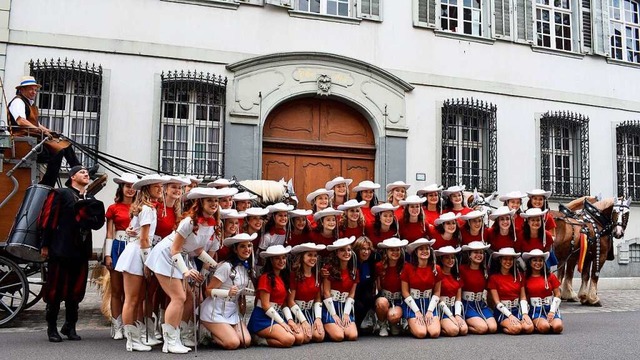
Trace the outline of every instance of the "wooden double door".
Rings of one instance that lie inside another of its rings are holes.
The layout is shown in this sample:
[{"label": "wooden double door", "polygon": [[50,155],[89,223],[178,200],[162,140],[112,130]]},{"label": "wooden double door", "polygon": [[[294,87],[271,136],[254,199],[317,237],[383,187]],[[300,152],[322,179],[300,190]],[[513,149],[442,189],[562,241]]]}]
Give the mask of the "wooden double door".
[{"label": "wooden double door", "polygon": [[284,103],[272,111],[268,116],[263,131],[262,179],[276,180],[293,178],[294,187],[300,202],[298,208],[311,209],[310,205],[306,200],[306,195],[319,188],[323,188],[326,182],[338,176],[354,179],[352,186],[363,180],[374,180],[375,157],[376,151],[374,134],[366,118],[353,108],[336,100],[312,98],[303,98]]}]

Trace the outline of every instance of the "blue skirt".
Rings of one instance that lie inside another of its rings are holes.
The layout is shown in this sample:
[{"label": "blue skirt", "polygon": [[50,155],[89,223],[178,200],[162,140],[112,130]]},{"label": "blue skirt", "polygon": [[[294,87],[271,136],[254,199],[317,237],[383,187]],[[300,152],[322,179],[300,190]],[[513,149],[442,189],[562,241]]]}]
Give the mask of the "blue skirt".
[{"label": "blue skirt", "polygon": [[[529,314],[532,320],[539,318],[546,318],[548,313],[550,312],[550,305],[544,305],[540,307],[531,307]],[[557,311],[554,315],[554,319],[562,319],[561,315]]]},{"label": "blue skirt", "polygon": [[[510,309],[512,315],[514,315],[518,320],[522,320],[522,315],[521,315],[519,306],[515,306]],[[494,312],[494,318],[495,318],[498,324],[498,325],[507,318],[506,316],[499,311]]]},{"label": "blue skirt", "polygon": [[[427,311],[430,299],[424,298],[419,299],[415,299],[415,301],[422,314],[425,315]],[[411,319],[416,317],[415,313],[406,303],[402,302],[403,316],[406,319]],[[438,307],[433,311],[433,317],[438,316]]]},{"label": "blue skirt", "polygon": [[[260,307],[255,307],[252,312],[247,328],[250,333],[256,333],[262,330],[270,327],[273,325],[278,325],[271,318],[267,316],[264,310]],[[283,319],[285,318],[281,311],[277,311]]]},{"label": "blue skirt", "polygon": [[472,301],[462,300],[465,320],[475,317],[480,317],[486,320],[486,319],[490,318],[494,316],[493,312],[484,301]]},{"label": "blue skirt", "polygon": [[[325,307],[323,303],[322,314],[322,320],[323,324],[331,324],[335,323],[334,319],[333,318],[326,309],[326,305]],[[339,318],[343,318],[342,317],[344,311],[343,307],[344,303],[342,303],[334,301],[334,308]],[[354,313],[353,309],[351,313],[349,316],[351,322],[355,322]]]},{"label": "blue skirt", "polygon": [[114,239],[112,243],[111,255],[112,261],[112,266],[114,269],[116,265],[120,256],[124,250],[128,242]]}]

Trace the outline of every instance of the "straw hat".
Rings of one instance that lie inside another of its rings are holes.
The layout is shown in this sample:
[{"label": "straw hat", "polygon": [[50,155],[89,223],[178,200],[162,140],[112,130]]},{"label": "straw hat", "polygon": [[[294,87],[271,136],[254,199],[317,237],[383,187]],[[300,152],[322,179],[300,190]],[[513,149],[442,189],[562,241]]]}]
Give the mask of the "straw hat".
[{"label": "straw hat", "polygon": [[133,183],[133,187],[135,190],[139,190],[143,187],[148,185],[157,184],[163,184],[167,181],[166,177],[162,176],[158,174],[148,174],[150,175],[145,175],[139,180]]},{"label": "straw hat", "polygon": [[412,186],[402,181],[396,181],[386,185],[386,191],[388,192],[392,191],[395,188],[401,187],[405,189],[406,190]]},{"label": "straw hat", "polygon": [[328,207],[330,208],[327,208],[317,212],[313,215],[314,221],[318,222],[321,218],[332,215],[336,216],[338,215],[342,215],[343,211],[332,209],[334,208]]},{"label": "straw hat", "polygon": [[328,181],[325,185],[325,189],[328,190],[332,190],[336,185],[344,183],[347,187],[354,181],[351,179],[344,178],[340,176],[339,176],[330,181]]},{"label": "straw hat", "polygon": [[421,197],[417,195],[412,195],[403,200],[400,200],[399,203],[402,206],[410,205],[414,204],[417,205],[422,204],[427,200],[425,197]]},{"label": "straw hat", "polygon": [[371,212],[374,216],[375,215],[381,212],[388,211],[394,211],[400,207],[398,206],[394,206],[390,203],[385,203],[371,207]]},{"label": "straw hat", "polygon": [[321,251],[326,249],[326,246],[322,244],[316,244],[311,242],[307,242],[307,243],[300,244],[295,246],[291,249],[291,253],[293,254],[297,254],[306,252],[311,251]]},{"label": "straw hat", "polygon": [[522,257],[525,262],[534,257],[544,257],[545,262],[549,257],[550,256],[549,252],[543,252],[542,250],[538,249],[533,249],[532,251],[528,252],[523,252]]},{"label": "straw hat", "polygon": [[407,252],[411,254],[412,253],[418,248],[422,246],[427,245],[431,247],[436,241],[435,239],[429,240],[425,238],[420,238],[407,245]]},{"label": "straw hat", "polygon": [[408,245],[408,240],[401,240],[397,238],[393,237],[384,240],[377,245],[378,249],[382,249],[399,248],[404,247]]},{"label": "straw hat", "polygon": [[260,257],[264,259],[264,258],[268,258],[288,254],[291,250],[291,246],[284,247],[283,245],[273,245],[271,246],[270,246],[265,250],[260,253]]},{"label": "straw hat", "polygon": [[429,193],[434,192],[440,192],[443,190],[443,186],[439,186],[436,184],[431,184],[417,191],[417,195],[419,196],[423,196]]},{"label": "straw hat", "polygon": [[348,238],[341,238],[335,241],[330,245],[329,245],[325,248],[329,251],[333,251],[338,249],[352,244],[356,240],[355,236],[352,236]]},{"label": "straw hat", "polygon": [[246,233],[241,233],[225,239],[223,241],[223,245],[229,247],[233,246],[234,244],[243,242],[252,241],[256,239],[258,235],[257,233],[252,234],[250,235]]},{"label": "straw hat", "polygon": [[501,206],[490,214],[489,216],[490,220],[494,220],[501,216],[503,216],[507,215],[512,216],[515,214],[516,210],[510,209],[509,207],[505,206]]},{"label": "straw hat", "polygon": [[473,241],[468,244],[462,246],[462,251],[467,251],[484,250],[489,249],[490,245],[484,243],[480,241]]},{"label": "straw hat", "polygon": [[380,184],[375,183],[369,180],[364,180],[366,181],[361,181],[357,186],[352,189],[353,192],[357,192],[365,190],[375,190],[380,188]]},{"label": "straw hat", "polygon": [[113,181],[117,184],[133,184],[138,181],[138,177],[136,175],[129,173],[124,173],[120,176],[113,177]]},{"label": "straw hat", "polygon": [[308,194],[306,198],[307,202],[312,203],[315,199],[317,197],[321,195],[328,195],[329,199],[333,198],[334,196],[334,191],[332,190],[327,190],[323,188],[320,188]]},{"label": "straw hat", "polygon": [[453,246],[448,245],[448,246],[441,247],[440,249],[434,250],[436,256],[440,256],[444,255],[455,254],[459,253],[461,250],[462,249],[458,247],[454,248]]},{"label": "straw hat", "polygon": [[359,202],[354,199],[350,199],[352,200],[349,200],[343,204],[339,205],[337,209],[343,211],[354,208],[358,208],[363,206],[367,203],[364,200]]},{"label": "straw hat", "polygon": [[27,86],[36,86],[39,88],[43,87],[41,86],[43,85],[38,84],[34,77],[32,76],[23,76],[21,79],[20,83],[16,87],[16,89]]},{"label": "straw hat", "polygon": [[527,196],[519,191],[513,191],[499,197],[499,201],[503,201],[502,202],[514,199],[520,199],[520,200]]},{"label": "straw hat", "polygon": [[509,247],[505,247],[496,252],[494,252],[491,256],[496,258],[501,257],[509,256],[512,257],[516,257],[520,256],[520,253],[515,252],[514,248]]},{"label": "straw hat", "polygon": [[445,222],[459,219],[460,218],[460,214],[455,214],[452,212],[442,213],[434,222],[434,225],[438,226],[439,225]]}]

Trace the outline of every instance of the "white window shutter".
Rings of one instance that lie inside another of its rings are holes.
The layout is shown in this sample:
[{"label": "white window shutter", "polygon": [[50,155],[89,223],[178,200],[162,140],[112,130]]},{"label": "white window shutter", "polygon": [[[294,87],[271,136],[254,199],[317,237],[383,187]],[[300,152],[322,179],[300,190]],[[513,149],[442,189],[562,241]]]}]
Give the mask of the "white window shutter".
[{"label": "white window shutter", "polygon": [[494,37],[499,38],[511,38],[511,19],[512,13],[511,4],[511,0],[493,0],[493,5],[494,9],[493,16],[493,21]]},{"label": "white window shutter", "polygon": [[517,35],[517,39],[521,41],[534,42],[534,15],[533,0],[516,0],[516,13]]},{"label": "white window shutter", "polygon": [[357,17],[359,18],[375,20],[382,20],[381,12],[382,14],[381,4],[382,0],[359,0],[357,3]]},{"label": "white window shutter", "polygon": [[235,0],[241,3],[251,4],[252,5],[263,6],[264,4],[264,0]]},{"label": "white window shutter", "polygon": [[414,22],[417,22],[417,25],[433,27],[437,26],[436,25],[436,0],[414,0],[414,5],[415,9],[414,14]]},{"label": "white window shutter", "polygon": [[283,7],[291,9],[293,9],[294,5],[294,0],[265,0],[265,3],[276,6]]},{"label": "white window shutter", "polygon": [[582,52],[586,53],[590,53],[592,49],[592,21],[591,0],[580,0],[581,18],[581,30],[582,48]]},{"label": "white window shutter", "polygon": [[595,54],[610,57],[610,33],[609,0],[593,0],[591,5],[592,15],[592,49]]}]

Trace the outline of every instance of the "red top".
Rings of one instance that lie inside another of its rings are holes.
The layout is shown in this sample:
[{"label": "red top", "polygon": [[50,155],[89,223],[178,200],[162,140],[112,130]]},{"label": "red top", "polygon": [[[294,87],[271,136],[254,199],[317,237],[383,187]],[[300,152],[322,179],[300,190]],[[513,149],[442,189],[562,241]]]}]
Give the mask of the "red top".
[{"label": "red top", "polygon": [[268,274],[262,274],[258,281],[257,291],[264,291],[270,294],[270,302],[282,306],[285,301],[288,292],[282,279],[279,275],[275,277],[275,287],[272,288],[270,284],[271,280],[268,278]]},{"label": "red top", "polygon": [[[444,211],[447,212],[451,212],[457,215],[465,215],[472,211],[473,211],[473,209],[468,207],[463,207],[462,209],[458,210],[454,210],[452,209],[448,211]],[[465,222],[466,221],[462,219],[458,219],[458,223],[459,227],[463,226]]]},{"label": "red top", "polygon": [[485,232],[485,241],[489,243],[492,250],[494,251],[498,251],[503,248],[507,247],[516,248],[516,243],[513,237],[509,234],[505,235],[501,235],[499,231],[496,232],[494,228],[490,226]]},{"label": "red top", "polygon": [[131,219],[129,214],[130,204],[116,203],[109,206],[105,214],[106,219],[113,221],[115,227],[115,231],[123,231],[127,229],[130,223]]},{"label": "red top", "polygon": [[461,241],[462,245],[468,245],[470,242],[475,241],[483,241],[483,239],[482,232],[485,231],[485,237],[486,235],[486,229],[480,229],[480,232],[476,235],[471,235],[469,231],[466,228],[466,226],[464,226],[460,228],[461,236]]},{"label": "red top", "polygon": [[358,226],[354,228],[352,228],[340,229],[340,238],[349,237],[354,236],[356,239],[364,235],[364,231],[362,226]]},{"label": "red top", "polygon": [[514,276],[511,269],[510,273],[506,275],[499,273],[490,275],[488,284],[486,288],[493,290],[493,289],[497,290],[500,300],[502,301],[518,299],[520,298],[520,294],[521,288],[525,285],[521,277],[522,276],[517,276],[514,282]]},{"label": "red top", "polygon": [[371,212],[371,209],[368,207],[363,207],[365,206],[361,207],[361,210],[364,216],[365,221],[365,225],[373,225],[375,221],[375,214],[374,216]]},{"label": "red top", "polygon": [[176,216],[173,207],[166,207],[166,216],[163,217],[164,205],[160,204],[156,207],[157,213],[157,224],[156,228],[155,235],[160,236],[162,239],[172,233],[176,226]]},{"label": "red top", "polygon": [[373,228],[374,227],[368,227],[364,229],[366,234],[372,242],[375,248],[377,248],[377,245],[381,242],[392,237],[396,237],[396,231],[392,229],[389,230],[384,232],[381,231],[379,235],[376,232]]},{"label": "red top", "polygon": [[420,238],[426,238],[426,226],[419,222],[411,223],[407,223],[403,221],[399,221],[399,228],[400,238],[408,240],[410,243]]},{"label": "red top", "polygon": [[440,295],[450,297],[456,297],[458,290],[461,286],[460,282],[450,274],[444,274],[443,272],[442,277],[441,284],[441,290]]},{"label": "red top", "polygon": [[471,269],[468,264],[463,264],[459,266],[460,278],[460,283],[463,291],[473,292],[476,293],[485,291],[487,281],[484,276],[484,271],[481,269]]},{"label": "red top", "polygon": [[520,231],[516,244],[516,252],[529,252],[535,249],[538,249],[544,251],[550,251],[553,240],[552,235],[550,231],[546,231],[546,246],[543,246],[543,238],[533,238],[525,239],[524,233]]},{"label": "red top", "polygon": [[550,212],[547,212],[545,216],[545,229],[549,231],[550,231],[556,228],[557,226],[557,225],[553,217]]},{"label": "red top", "polygon": [[290,239],[289,239],[287,244],[291,246],[294,246],[302,244],[302,243],[311,242],[313,241],[311,237],[311,231],[308,231],[310,232],[299,234],[291,234]]},{"label": "red top", "polygon": [[548,289],[545,289],[545,280],[543,275],[537,276],[531,276],[525,280],[525,290],[528,298],[534,297],[544,298],[549,296],[553,296],[553,290],[560,287],[560,283],[558,279],[552,272],[551,274],[548,274]]},{"label": "red top", "polygon": [[401,276],[401,281],[408,283],[410,289],[415,289],[422,291],[433,289],[436,283],[442,279],[442,271],[438,265],[436,265],[437,275],[434,275],[432,266],[430,264],[426,267],[417,267],[412,264],[405,264]]},{"label": "red top", "polygon": [[302,281],[298,283],[296,279],[296,274],[292,273],[290,281],[290,290],[295,292],[295,300],[303,301],[307,302],[316,299],[317,294],[320,290],[320,286],[316,286],[316,279],[313,273],[310,277],[305,277]]},{"label": "red top", "polygon": [[[338,240],[332,237],[330,238],[325,237],[320,233],[316,231],[310,231],[309,236],[309,240],[314,243],[317,244],[322,244],[326,246],[333,244],[333,242]],[[323,250],[318,253],[322,256],[326,256],[330,253],[326,250]]]},{"label": "red top", "polygon": [[309,214],[311,215],[307,215],[307,219],[311,230],[315,229],[317,227],[317,223],[315,222],[313,214]]},{"label": "red top", "polygon": [[404,209],[406,209],[402,206],[400,206],[394,211],[394,215],[398,222],[400,222],[404,217]]},{"label": "red top", "polygon": [[459,244],[459,240],[453,237],[449,240],[445,240],[439,232],[434,228],[432,232],[430,232],[432,239],[435,239],[436,241],[432,247],[435,250],[439,249],[442,247],[446,246],[450,246],[457,247]]},{"label": "red top", "polygon": [[216,251],[217,259],[218,262],[226,261],[228,259],[232,252],[231,248],[226,246],[221,246],[221,248]]},{"label": "red top", "polygon": [[351,292],[353,285],[359,283],[359,275],[356,269],[356,277],[354,281],[352,278],[349,269],[341,269],[341,279],[336,281],[333,277],[329,276],[330,282],[330,289],[335,290],[341,292]]},{"label": "red top", "polygon": [[426,210],[426,206],[424,210],[426,224],[427,223],[433,225],[435,225],[435,221],[440,215],[441,214],[437,211],[434,211]]},{"label": "red top", "polygon": [[377,262],[375,265],[375,272],[378,279],[380,279],[380,286],[382,290],[385,290],[393,293],[401,291],[401,282],[400,275],[397,270],[397,266],[390,266],[385,269],[382,262]]},{"label": "red top", "polygon": [[516,231],[521,231],[524,223],[524,217],[523,219],[520,215],[519,217],[519,212],[516,212],[514,222]]}]

